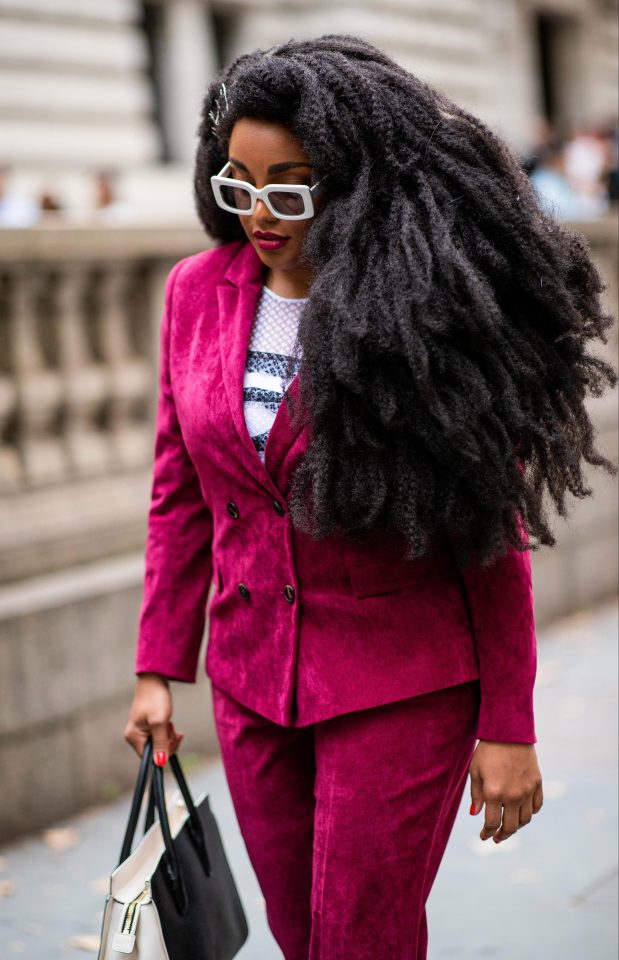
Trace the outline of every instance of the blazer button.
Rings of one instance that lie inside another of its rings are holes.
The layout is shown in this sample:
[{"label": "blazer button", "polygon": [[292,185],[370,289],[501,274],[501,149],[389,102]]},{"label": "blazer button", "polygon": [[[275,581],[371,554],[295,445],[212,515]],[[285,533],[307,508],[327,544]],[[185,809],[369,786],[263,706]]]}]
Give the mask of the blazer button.
[{"label": "blazer button", "polygon": [[226,505],[227,511],[231,517],[235,519],[239,517],[239,511],[237,506],[235,502],[231,500]]},{"label": "blazer button", "polygon": [[238,587],[240,595],[246,600],[250,598],[250,591],[245,584],[239,582]]},{"label": "blazer button", "polygon": [[283,516],[285,513],[285,509],[281,502],[274,498],[272,501],[273,508],[278,515]]},{"label": "blazer button", "polygon": [[293,603],[295,599],[295,591],[293,586],[289,584],[284,587],[284,594],[285,598],[289,603]]}]

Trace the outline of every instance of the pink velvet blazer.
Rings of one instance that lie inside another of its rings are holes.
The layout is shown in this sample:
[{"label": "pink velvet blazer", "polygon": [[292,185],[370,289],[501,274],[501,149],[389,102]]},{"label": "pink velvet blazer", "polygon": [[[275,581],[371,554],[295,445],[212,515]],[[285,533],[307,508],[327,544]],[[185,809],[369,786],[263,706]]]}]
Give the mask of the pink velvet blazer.
[{"label": "pink velvet blazer", "polygon": [[[308,426],[293,430],[285,402],[281,403],[267,441],[263,464],[245,425],[242,390],[246,354],[262,278],[260,257],[248,242],[237,240],[183,259],[173,267],[167,281],[161,332],[158,404],[142,601],[134,672],[154,671],[180,681],[195,682],[203,632],[209,619],[205,671],[214,684],[276,723],[304,725],[355,710],[379,705],[480,678],[481,701],[478,739],[535,743],[533,689],[537,666],[530,555],[513,550],[486,569],[473,565],[461,576],[447,552],[414,562],[403,559],[404,539],[375,534],[363,544],[351,544],[338,534],[318,542],[292,528],[287,506],[291,474],[308,443]],[[298,375],[287,390],[297,391]]]}]

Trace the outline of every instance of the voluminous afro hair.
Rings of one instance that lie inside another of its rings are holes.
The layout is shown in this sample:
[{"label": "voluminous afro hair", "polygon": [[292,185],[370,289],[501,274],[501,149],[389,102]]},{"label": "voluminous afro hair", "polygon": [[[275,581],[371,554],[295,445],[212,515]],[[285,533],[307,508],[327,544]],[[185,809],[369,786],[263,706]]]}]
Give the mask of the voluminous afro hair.
[{"label": "voluminous afro hair", "polygon": [[351,35],[330,34],[243,54],[213,80],[203,103],[194,184],[198,214],[208,234],[223,242],[246,237],[238,217],[217,207],[208,180],[225,163],[230,132],[238,117],[254,117],[285,124],[298,139],[321,175],[327,175],[328,197],[305,235],[304,255],[313,268],[312,288],[300,319],[299,415],[311,419],[311,442],[293,477],[289,504],[293,525],[319,539],[337,530],[356,540],[372,529],[404,533],[410,560],[427,555],[435,543],[447,537],[461,566],[473,556],[485,564],[511,547],[520,550],[555,544],[542,501],[546,489],[560,515],[566,517],[565,490],[580,498],[591,495],[582,475],[582,460],[616,474],[618,469],[594,448],[594,429],[584,405],[587,393],[597,397],[618,381],[614,369],[600,357],[586,353],[587,340],[606,341],[614,317],[602,312],[600,295],[605,289],[584,238],[543,211],[514,151],[482,121],[403,68],[370,43]]}]

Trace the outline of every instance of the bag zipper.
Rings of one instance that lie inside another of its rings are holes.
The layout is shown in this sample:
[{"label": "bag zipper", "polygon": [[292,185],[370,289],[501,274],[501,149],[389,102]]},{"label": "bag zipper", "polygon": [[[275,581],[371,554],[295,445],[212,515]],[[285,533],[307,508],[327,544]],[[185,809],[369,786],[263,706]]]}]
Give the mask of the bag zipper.
[{"label": "bag zipper", "polygon": [[112,944],[112,949],[118,952],[125,953],[131,953],[134,949],[139,912],[142,901],[150,894],[150,879],[145,879],[145,886],[135,898],[128,902],[122,916],[120,929],[116,931]]}]

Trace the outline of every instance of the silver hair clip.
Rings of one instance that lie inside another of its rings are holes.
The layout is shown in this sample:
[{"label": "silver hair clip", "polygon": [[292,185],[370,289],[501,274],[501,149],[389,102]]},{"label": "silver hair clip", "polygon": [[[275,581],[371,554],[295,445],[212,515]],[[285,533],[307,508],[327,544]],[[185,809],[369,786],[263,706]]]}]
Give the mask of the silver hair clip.
[{"label": "silver hair clip", "polygon": [[[211,132],[217,138],[216,126],[217,127],[222,117],[226,115],[230,106],[227,95],[225,83],[221,83],[219,91],[219,96],[215,98],[216,110],[216,114],[211,110],[208,114],[212,121]],[[225,103],[225,108],[220,101],[222,97]]]}]

